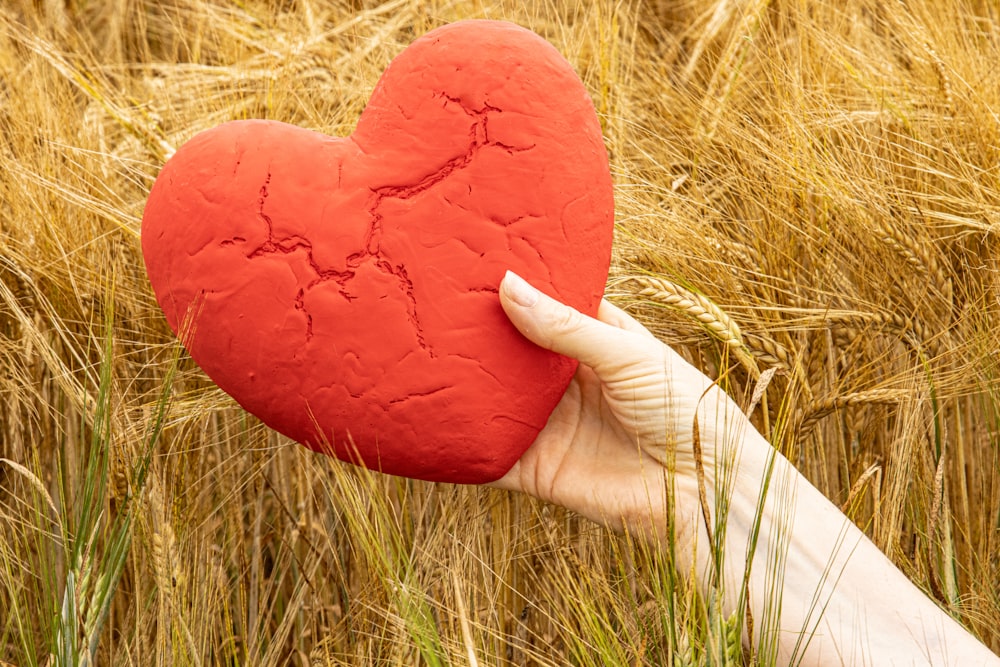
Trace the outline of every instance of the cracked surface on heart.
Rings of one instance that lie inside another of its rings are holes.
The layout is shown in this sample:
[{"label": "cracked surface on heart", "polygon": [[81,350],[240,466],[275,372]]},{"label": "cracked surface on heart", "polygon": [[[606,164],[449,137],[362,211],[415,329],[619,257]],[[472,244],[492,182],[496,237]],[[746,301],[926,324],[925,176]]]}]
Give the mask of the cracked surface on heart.
[{"label": "cracked surface on heart", "polygon": [[[313,244],[308,238],[298,235],[279,237],[275,234],[272,219],[265,211],[272,174],[269,170],[260,189],[258,216],[267,228],[267,239],[247,255],[249,259],[275,253],[305,252],[309,264],[316,277],[297,292],[295,300],[295,308],[305,313],[307,319],[306,340],[311,340],[313,320],[306,304],[306,296],[315,286],[331,281],[337,285],[340,295],[349,301],[358,298],[351,294],[349,285],[362,265],[369,264],[384,274],[396,278],[398,288],[406,295],[408,302],[408,316],[414,327],[418,343],[433,357],[435,352],[429,348],[422,332],[412,283],[403,264],[393,265],[382,256],[380,247],[383,217],[379,209],[385,199],[409,199],[420,194],[469,164],[482,147],[489,146],[500,148],[509,154],[530,150],[535,146],[513,146],[490,140],[488,125],[490,112],[502,113],[502,109],[486,104],[480,109],[469,109],[460,99],[441,92],[438,96],[448,104],[458,105],[473,121],[469,129],[469,145],[464,153],[446,162],[442,167],[407,185],[386,185],[373,190],[366,208],[369,218],[364,234],[358,239],[357,250],[347,255],[343,269],[320,266],[313,255]],[[508,226],[526,217],[521,215],[509,220],[492,219],[493,223]],[[231,245],[238,241],[245,242],[244,237],[222,240],[221,245]],[[495,288],[473,288],[469,291],[484,291],[496,293]],[[342,170],[338,175],[338,188],[342,181]],[[427,392],[413,396],[424,396],[434,392]],[[544,258],[539,251],[539,259],[544,262]],[[523,240],[530,245],[530,239]],[[390,401],[398,402],[406,398]]]},{"label": "cracked surface on heart", "polygon": [[198,310],[189,351],[211,378],[269,425],[310,446],[396,474],[447,481],[478,482],[498,478],[535,438],[573,373],[574,363],[528,344],[507,322],[496,299],[497,284],[508,267],[582,310],[594,313],[603,289],[610,252],[612,203],[606,156],[592,105],[570,66],[542,39],[510,24],[471,22],[438,29],[417,41],[394,61],[376,88],[354,134],[341,140],[268,120],[229,123],[194,137],[166,166],[153,189],[143,221],[143,250],[157,298],[175,332],[193,306]]}]

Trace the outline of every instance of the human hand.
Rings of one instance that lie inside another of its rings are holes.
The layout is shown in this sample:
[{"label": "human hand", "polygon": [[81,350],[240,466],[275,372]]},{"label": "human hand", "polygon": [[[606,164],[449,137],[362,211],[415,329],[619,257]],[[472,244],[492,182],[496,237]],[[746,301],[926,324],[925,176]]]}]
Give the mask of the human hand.
[{"label": "human hand", "polygon": [[710,489],[722,438],[716,437],[751,427],[742,412],[716,385],[622,310],[603,300],[595,320],[539,292],[513,273],[508,273],[501,284],[499,299],[508,316],[523,335],[540,346],[579,360],[580,365],[564,396],[534,443],[505,476],[493,486],[520,491],[569,508],[608,527],[658,537],[667,524],[666,475],[673,473],[673,516],[679,542],[692,539],[699,510],[696,468],[694,425],[697,416],[702,467]]}]

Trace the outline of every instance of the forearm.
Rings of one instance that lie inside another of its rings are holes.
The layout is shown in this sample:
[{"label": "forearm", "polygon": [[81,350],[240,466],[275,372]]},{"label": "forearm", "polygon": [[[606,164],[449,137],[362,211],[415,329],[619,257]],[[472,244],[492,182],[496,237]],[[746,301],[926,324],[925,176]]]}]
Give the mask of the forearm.
[{"label": "forearm", "polygon": [[[1000,660],[911,583],[870,540],[753,429],[749,426],[731,462],[731,494],[725,526],[724,567],[727,613],[736,609],[747,568],[747,552],[756,524],[758,532],[746,588],[753,620],[755,649],[768,647],[768,636],[778,664],[844,665],[999,665]],[[710,566],[707,536],[703,521],[698,524],[698,570],[705,576]]]}]

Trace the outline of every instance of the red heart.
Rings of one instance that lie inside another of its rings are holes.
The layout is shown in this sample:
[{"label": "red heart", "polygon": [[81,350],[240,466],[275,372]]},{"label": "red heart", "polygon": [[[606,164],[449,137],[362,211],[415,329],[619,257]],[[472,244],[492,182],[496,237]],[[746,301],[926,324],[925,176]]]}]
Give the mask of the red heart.
[{"label": "red heart", "polygon": [[591,100],[569,64],[541,37],[509,23],[470,20],[442,27],[413,42],[384,72],[352,136],[337,139],[276,121],[229,122],[195,136],[167,162],[151,191],[142,222],[142,246],[149,277],[159,303],[175,333],[189,317],[193,331],[185,342],[192,357],[221,388],[271,427],[312,448],[389,473],[439,481],[478,483],[500,478],[534,440],[571,379],[576,362],[533,346],[509,324],[498,303],[497,286],[508,267],[563,301],[595,314],[608,273],[613,225],[613,196],[605,149]]}]

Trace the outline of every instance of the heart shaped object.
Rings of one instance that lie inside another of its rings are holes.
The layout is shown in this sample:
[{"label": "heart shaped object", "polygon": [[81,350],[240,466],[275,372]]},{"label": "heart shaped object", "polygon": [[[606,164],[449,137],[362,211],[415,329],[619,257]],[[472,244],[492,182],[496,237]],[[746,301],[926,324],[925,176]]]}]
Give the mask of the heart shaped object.
[{"label": "heart shaped object", "polygon": [[466,20],[439,28],[416,40],[393,61],[379,81],[353,135],[340,139],[270,120],[229,122],[194,136],[165,164],[151,191],[142,221],[142,248],[150,281],[171,328],[182,336],[192,357],[221,388],[271,427],[316,450],[387,473],[438,481],[481,483],[501,477],[536,438],[575,372],[575,362],[532,345],[518,333],[503,314],[496,291],[506,269],[512,269],[551,295],[594,315],[608,274],[613,226],[613,196],[606,152],[592,102],[570,65],[543,38],[510,23]]}]

